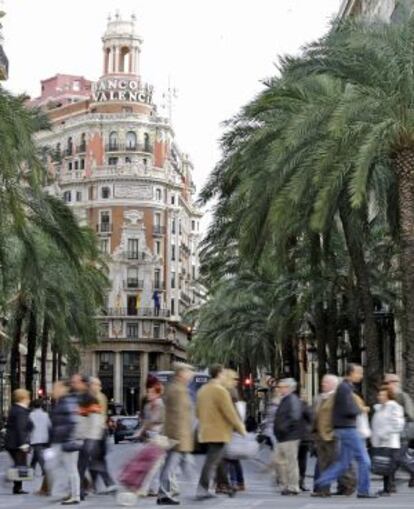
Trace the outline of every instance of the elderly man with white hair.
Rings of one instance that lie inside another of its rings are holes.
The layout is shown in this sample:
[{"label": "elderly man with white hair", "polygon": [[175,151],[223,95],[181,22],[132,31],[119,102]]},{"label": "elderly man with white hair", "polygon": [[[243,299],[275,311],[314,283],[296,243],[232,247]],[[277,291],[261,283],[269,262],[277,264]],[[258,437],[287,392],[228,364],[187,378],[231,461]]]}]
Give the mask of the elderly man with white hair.
[{"label": "elderly man with white hair", "polygon": [[275,464],[277,469],[279,480],[282,488],[281,495],[299,495],[299,489],[298,449],[302,433],[301,421],[302,417],[302,404],[295,392],[297,384],[295,380],[291,378],[287,378],[279,381],[277,388],[281,399],[280,403],[275,416],[274,426],[274,430],[277,442],[275,457]]}]

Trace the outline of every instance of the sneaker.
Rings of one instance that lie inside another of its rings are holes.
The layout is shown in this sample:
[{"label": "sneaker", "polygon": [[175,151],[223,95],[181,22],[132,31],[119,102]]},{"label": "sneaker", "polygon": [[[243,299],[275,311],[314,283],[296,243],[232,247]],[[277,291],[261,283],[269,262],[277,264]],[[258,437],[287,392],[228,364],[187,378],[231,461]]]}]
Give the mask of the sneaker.
[{"label": "sneaker", "polygon": [[166,497],[162,497],[157,499],[157,505],[180,505],[180,502],[171,498]]},{"label": "sneaker", "polygon": [[281,495],[286,496],[295,496],[299,494],[299,493],[300,492],[291,490],[285,489],[281,491]]},{"label": "sneaker", "polygon": [[78,499],[73,498],[69,498],[61,502],[61,505],[75,505],[80,504],[80,500]]},{"label": "sneaker", "polygon": [[312,497],[319,497],[324,498],[332,496],[330,492],[322,491],[315,491],[317,492],[313,492],[309,495]]},{"label": "sneaker", "polygon": [[374,499],[378,498],[378,495],[369,493],[364,493],[366,494],[357,494],[357,498],[368,499]]}]

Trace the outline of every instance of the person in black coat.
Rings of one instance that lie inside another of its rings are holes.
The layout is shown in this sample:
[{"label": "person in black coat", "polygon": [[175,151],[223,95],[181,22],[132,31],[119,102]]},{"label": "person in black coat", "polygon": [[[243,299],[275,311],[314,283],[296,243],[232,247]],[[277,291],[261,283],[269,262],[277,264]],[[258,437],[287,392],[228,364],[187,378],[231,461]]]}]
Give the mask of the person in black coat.
[{"label": "person in black coat", "polygon": [[[30,396],[29,392],[23,389],[18,389],[13,392],[13,399],[14,403],[11,407],[7,421],[5,443],[5,447],[12,458],[15,466],[27,466],[27,456],[30,446],[30,441],[29,436],[32,426],[29,416],[30,412],[29,408],[30,400]],[[13,494],[28,494],[23,490],[21,481],[14,481]]]}]

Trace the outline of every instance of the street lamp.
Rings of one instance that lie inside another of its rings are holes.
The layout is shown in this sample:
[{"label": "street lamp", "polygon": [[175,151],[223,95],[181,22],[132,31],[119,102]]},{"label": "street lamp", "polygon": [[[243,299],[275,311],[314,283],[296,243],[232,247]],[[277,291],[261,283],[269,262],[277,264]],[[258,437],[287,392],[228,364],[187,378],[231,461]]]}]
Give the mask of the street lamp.
[{"label": "street lamp", "polygon": [[0,422],[3,423],[4,411],[4,375],[7,362],[7,360],[4,354],[0,354]]}]

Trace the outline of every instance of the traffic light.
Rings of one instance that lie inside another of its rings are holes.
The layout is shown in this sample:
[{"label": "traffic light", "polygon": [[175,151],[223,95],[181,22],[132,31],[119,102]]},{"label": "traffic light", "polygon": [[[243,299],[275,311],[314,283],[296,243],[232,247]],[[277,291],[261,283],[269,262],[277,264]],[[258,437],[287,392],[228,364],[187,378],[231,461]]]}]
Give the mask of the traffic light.
[{"label": "traffic light", "polygon": [[39,398],[43,398],[44,394],[44,390],[41,388],[39,388],[37,392],[37,394]]},{"label": "traffic light", "polygon": [[244,385],[244,387],[248,388],[252,387],[253,382],[251,378],[249,377],[247,378],[245,378],[243,383]]}]

